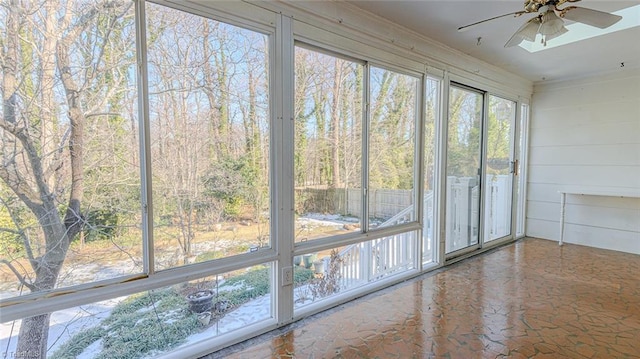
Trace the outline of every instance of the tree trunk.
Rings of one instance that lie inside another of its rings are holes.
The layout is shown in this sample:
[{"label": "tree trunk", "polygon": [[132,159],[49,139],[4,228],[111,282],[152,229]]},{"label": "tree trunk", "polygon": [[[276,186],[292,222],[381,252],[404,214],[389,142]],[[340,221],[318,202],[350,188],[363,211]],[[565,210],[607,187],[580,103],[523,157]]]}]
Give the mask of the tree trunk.
[{"label": "tree trunk", "polygon": [[[5,46],[1,48],[3,61],[3,112],[0,124],[3,140],[15,145],[12,151],[2,152],[4,166],[0,166],[0,177],[35,216],[42,230],[45,248],[36,250],[32,249],[28,236],[24,238],[25,252],[34,273],[33,282],[17,273],[19,281],[33,292],[41,292],[54,289],[66,258],[71,240],[82,230],[84,219],[80,212],[84,189],[83,171],[85,111],[82,107],[84,94],[90,81],[91,74],[85,74],[87,78],[74,78],[73,67],[76,55],[72,46],[101,11],[114,8],[117,4],[106,2],[98,2],[84,9],[82,15],[63,7],[68,5],[52,0],[44,2],[44,13],[45,37],[44,42],[37,52],[41,57],[39,78],[41,90],[36,102],[34,96],[20,90],[27,86],[17,81],[33,71],[25,59],[19,62],[20,46],[34,46],[28,41],[21,43],[19,39],[20,30],[33,31],[27,28],[30,20],[20,21],[31,9],[24,9],[31,3],[12,0],[8,5]],[[16,357],[45,359],[48,346],[50,312],[23,319],[18,339]],[[70,169],[70,190],[65,214],[60,216],[59,207],[61,199],[57,185],[46,179],[59,177]],[[16,111],[21,102],[41,105],[39,122],[30,123],[19,118]],[[57,74],[65,91],[68,119],[56,118],[58,112],[53,89]],[[66,143],[64,137],[54,142],[58,123],[69,124],[68,151],[69,157],[63,161],[55,158],[64,152],[57,147]],[[71,21],[75,16],[82,21],[76,23]],[[92,62],[99,63],[100,58],[91,58]],[[122,16],[116,11],[114,16]],[[66,34],[58,39],[58,34]],[[51,165],[59,160],[59,165]]]},{"label": "tree trunk", "polygon": [[16,358],[27,358],[42,359],[46,358],[47,344],[48,335],[50,320],[50,314],[40,315],[23,319],[19,334],[19,337],[16,350]]},{"label": "tree trunk", "polygon": [[[69,238],[67,233],[71,230],[73,235],[77,234],[77,230],[67,228],[62,222],[56,211],[47,210],[47,206],[55,209],[55,205],[52,201],[46,205],[32,210],[36,215],[43,229],[46,245],[46,252],[40,257],[32,259],[32,266],[35,270],[35,280],[32,291],[37,292],[49,290],[54,288],[63,265],[69,246]],[[23,319],[18,337],[17,348],[18,357],[31,358],[46,358],[46,353],[48,346],[50,312],[32,317]]]}]

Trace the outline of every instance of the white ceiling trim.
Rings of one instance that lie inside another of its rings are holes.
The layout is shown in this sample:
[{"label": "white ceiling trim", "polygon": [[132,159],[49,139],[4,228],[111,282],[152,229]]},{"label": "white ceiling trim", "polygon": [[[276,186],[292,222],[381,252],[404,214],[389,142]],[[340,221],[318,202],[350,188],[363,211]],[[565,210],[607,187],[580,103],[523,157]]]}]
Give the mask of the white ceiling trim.
[{"label": "white ceiling trim", "polygon": [[486,90],[496,90],[501,93],[511,93],[524,98],[530,98],[533,88],[533,82],[527,79],[446,46],[378,16],[363,10],[352,4],[341,1],[298,1],[290,2],[286,1],[270,2],[258,1],[254,4],[276,11],[323,30],[329,30],[338,34],[368,44],[381,50],[405,57],[410,60],[423,63],[426,67],[457,74],[483,84]]}]

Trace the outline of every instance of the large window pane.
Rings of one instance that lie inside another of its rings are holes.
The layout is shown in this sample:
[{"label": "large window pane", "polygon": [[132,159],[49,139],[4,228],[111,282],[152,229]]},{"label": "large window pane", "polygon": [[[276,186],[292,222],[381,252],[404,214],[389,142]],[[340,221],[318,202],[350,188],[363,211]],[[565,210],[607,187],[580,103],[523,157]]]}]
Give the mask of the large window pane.
[{"label": "large window pane", "polygon": [[268,37],[262,34],[157,5],[147,4],[147,20],[152,166],[153,180],[154,244],[156,267],[160,269],[234,255],[270,245],[269,228],[269,144],[268,89]]},{"label": "large window pane", "polygon": [[[52,359],[67,358],[94,358],[98,359],[125,358],[148,358],[163,354],[178,347],[191,344],[227,333],[273,318],[272,291],[271,285],[272,262],[236,271],[152,290],[63,310],[52,313],[48,329],[48,343],[45,356]],[[16,345],[17,334],[24,320],[0,324],[0,346],[7,357],[20,352]],[[45,358],[30,350],[30,354],[14,355],[17,358]]]},{"label": "large window pane", "polygon": [[370,93],[369,152],[369,186],[368,190],[369,228],[384,227],[415,220],[414,186],[415,158],[415,124],[417,116],[417,94],[420,81],[416,78],[373,66],[370,71]]},{"label": "large window pane", "polygon": [[[142,271],[142,256],[138,127],[136,112],[136,53],[133,3],[126,1],[106,4],[101,1],[27,1],[4,3],[0,8],[0,29],[2,41],[2,105],[0,123],[0,149],[2,158],[0,168],[0,297],[9,297],[112,278]],[[40,329],[36,325],[29,327],[33,334]]]},{"label": "large window pane", "polygon": [[303,48],[296,47],[295,58],[295,143],[294,164],[296,220],[295,227],[295,238],[296,242],[339,234],[360,229],[360,221],[362,209],[362,160],[362,127],[363,65]]},{"label": "large window pane", "polygon": [[426,110],[424,126],[424,194],[423,233],[422,231],[423,248],[422,259],[423,263],[428,263],[434,261],[436,256],[434,237],[434,212],[435,198],[434,194],[435,188],[435,153],[436,145],[435,130],[440,112],[440,81],[432,78],[427,78],[426,85]]},{"label": "large window pane", "polygon": [[481,143],[481,127],[483,112],[483,93],[452,86],[450,88],[448,128],[447,157],[446,169],[447,173],[446,186],[446,253],[448,253],[478,244],[479,236],[479,203]]}]

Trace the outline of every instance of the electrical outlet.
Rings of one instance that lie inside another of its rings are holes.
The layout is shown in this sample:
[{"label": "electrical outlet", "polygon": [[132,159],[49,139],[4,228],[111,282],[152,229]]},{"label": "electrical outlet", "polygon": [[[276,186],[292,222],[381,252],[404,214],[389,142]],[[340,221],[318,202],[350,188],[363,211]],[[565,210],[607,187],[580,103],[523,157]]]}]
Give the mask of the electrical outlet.
[{"label": "electrical outlet", "polygon": [[292,285],[293,283],[293,267],[286,267],[282,268],[282,286]]}]

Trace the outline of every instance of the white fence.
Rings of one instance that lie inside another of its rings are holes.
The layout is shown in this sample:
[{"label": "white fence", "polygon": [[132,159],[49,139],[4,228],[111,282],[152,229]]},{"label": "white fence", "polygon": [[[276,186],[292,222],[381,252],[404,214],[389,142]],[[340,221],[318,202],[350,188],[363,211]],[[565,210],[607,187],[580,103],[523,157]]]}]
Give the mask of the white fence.
[{"label": "white fence", "polygon": [[[305,199],[298,209],[299,213],[315,212],[322,213],[333,213],[361,217],[362,209],[362,192],[360,188],[300,188],[296,190],[296,197]],[[370,189],[368,194],[369,200],[369,216],[372,218],[388,219],[403,210],[412,205],[413,199],[413,190],[375,189]]]}]

